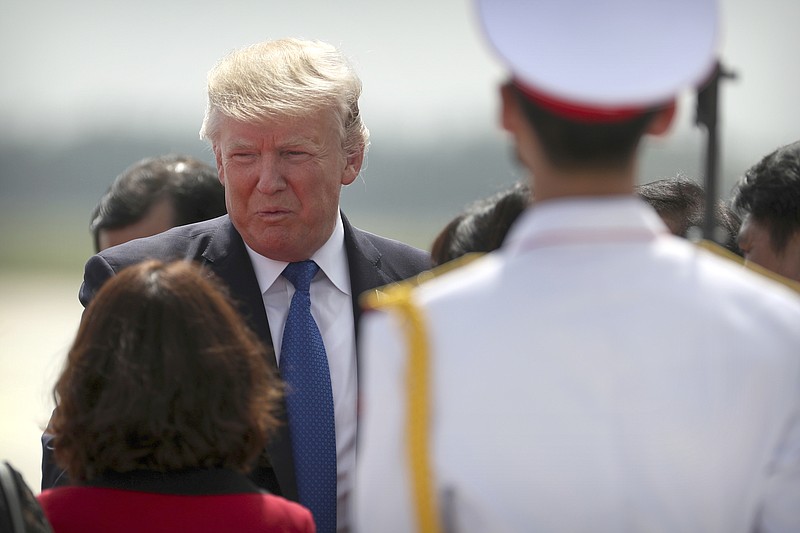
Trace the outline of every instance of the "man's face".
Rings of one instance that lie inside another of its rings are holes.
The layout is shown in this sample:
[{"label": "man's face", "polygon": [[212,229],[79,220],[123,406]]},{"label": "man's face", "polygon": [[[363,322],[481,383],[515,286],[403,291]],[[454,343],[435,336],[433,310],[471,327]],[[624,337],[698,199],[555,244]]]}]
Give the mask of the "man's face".
[{"label": "man's face", "polygon": [[214,149],[220,179],[225,188],[227,209],[233,223],[247,244],[258,253],[275,260],[292,262],[307,259],[330,238],[337,218],[341,186],[352,183],[360,170],[363,152],[349,158],[345,155],[336,122],[330,111],[324,110],[302,117],[289,117],[252,124],[224,117],[220,121]]},{"label": "man's face", "polygon": [[764,223],[757,221],[747,214],[741,225],[738,237],[738,243],[746,261],[754,263],[790,279],[800,281],[800,233],[796,233],[789,241],[785,249],[780,253],[775,249],[770,238],[769,229]]},{"label": "man's face", "polygon": [[117,228],[105,228],[98,231],[98,251],[135,239],[154,235],[167,230],[175,226],[175,214],[171,202],[167,197],[155,202],[140,220],[129,225]]}]

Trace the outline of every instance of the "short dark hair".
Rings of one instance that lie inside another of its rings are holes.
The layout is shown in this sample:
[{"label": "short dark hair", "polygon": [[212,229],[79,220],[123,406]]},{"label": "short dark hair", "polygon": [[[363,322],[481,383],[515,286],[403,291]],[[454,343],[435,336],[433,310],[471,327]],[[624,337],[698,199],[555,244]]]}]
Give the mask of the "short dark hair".
[{"label": "short dark hair", "polygon": [[757,163],[747,170],[734,191],[733,206],[745,215],[748,214],[761,224],[768,228],[772,247],[778,252],[783,252],[793,234],[800,230],[800,141],[781,147],[764,157]]},{"label": "short dark hair", "polygon": [[434,265],[439,265],[472,252],[484,253],[492,251],[500,247],[513,223],[531,202],[531,191],[528,185],[523,183],[516,183],[511,187],[494,195],[473,203],[444,227],[434,240],[431,249],[432,261]]},{"label": "short dark hair", "polygon": [[640,140],[656,113],[656,110],[647,110],[631,118],[612,122],[580,122],[559,116],[528,98],[513,82],[508,85],[517,99],[528,121],[536,133],[550,163],[557,167],[568,169],[591,166],[607,168],[613,168],[626,164],[634,153]]},{"label": "short dark hair", "polygon": [[86,309],[64,370],[53,389],[57,405],[50,426],[55,436],[55,459],[74,481],[88,481],[109,473],[145,470],[162,472],[190,468],[227,468],[248,472],[277,422],[273,412],[280,393],[278,382],[266,360],[266,349],[235,310],[220,286],[192,263],[180,261],[166,264],[152,259],[124,269],[106,283]]},{"label": "short dark hair", "polygon": [[118,229],[140,221],[157,201],[167,197],[171,203],[175,216],[174,225],[178,226],[217,217],[226,213],[224,189],[219,180],[216,168],[190,156],[177,154],[168,154],[162,156],[142,159],[129,167],[118,176],[95,207],[91,214],[90,229],[94,240],[95,250],[99,251],[99,231],[105,229]]},{"label": "short dark hair", "polygon": [[[703,228],[705,208],[705,196],[704,187],[692,179],[680,175],[675,177],[657,180],[634,187],[636,193],[653,207],[670,228],[673,234],[687,238],[692,227]],[[737,238],[741,221],[738,215],[724,202],[718,201],[716,205],[715,214],[716,225],[724,231],[724,238],[720,244],[733,253],[742,255],[737,243]]]}]

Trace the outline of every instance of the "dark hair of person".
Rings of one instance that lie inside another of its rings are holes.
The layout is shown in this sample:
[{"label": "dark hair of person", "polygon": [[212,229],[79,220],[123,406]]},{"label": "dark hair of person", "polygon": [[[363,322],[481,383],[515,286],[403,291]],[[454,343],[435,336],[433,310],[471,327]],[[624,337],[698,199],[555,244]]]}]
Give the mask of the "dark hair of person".
[{"label": "dark hair of person", "polygon": [[517,183],[509,189],[473,203],[464,211],[447,224],[434,240],[431,249],[432,262],[434,266],[442,264],[472,252],[484,253],[492,251],[500,247],[513,223],[531,202],[531,191],[527,184]]},{"label": "dark hair of person", "polygon": [[[674,235],[689,238],[691,228],[702,228],[704,219],[705,207],[705,195],[703,186],[688,177],[677,176],[673,178],[662,179],[636,186],[635,190],[637,194],[654,208],[667,225]],[[724,202],[720,201],[716,205],[715,215],[717,227],[722,229],[724,235],[718,240],[726,249],[740,256],[742,251],[738,248],[737,238],[741,221],[739,216]]]},{"label": "dark hair of person", "polygon": [[174,154],[143,159],[130,166],[118,176],[95,207],[91,215],[90,230],[94,239],[95,249],[99,250],[99,231],[105,229],[117,229],[136,223],[144,217],[153,205],[163,198],[168,198],[173,208],[175,217],[174,225],[178,226],[218,217],[226,213],[224,189],[219,180],[216,168],[190,156]]},{"label": "dark hair of person", "polygon": [[615,168],[625,165],[633,155],[642,137],[657,111],[649,110],[629,119],[612,122],[579,122],[556,115],[530,99],[514,83],[508,85],[514,93],[528,121],[536,133],[550,163],[556,167],[564,169],[586,168],[584,167]]},{"label": "dark hair of person", "polygon": [[265,349],[237,313],[220,287],[190,262],[164,263],[152,260],[122,270],[102,287],[86,310],[63,371],[53,390],[57,406],[50,426],[55,436],[55,459],[74,481],[88,481],[107,474],[144,470],[162,472],[193,468],[226,468],[246,472],[265,445],[268,435],[277,423],[273,410],[280,393],[278,382],[265,359]]},{"label": "dark hair of person", "polygon": [[772,246],[777,252],[782,252],[795,232],[800,231],[800,140],[791,144],[781,147],[764,157],[757,163],[747,170],[734,191],[733,207],[744,214],[748,214],[755,220],[769,229],[770,238]]}]

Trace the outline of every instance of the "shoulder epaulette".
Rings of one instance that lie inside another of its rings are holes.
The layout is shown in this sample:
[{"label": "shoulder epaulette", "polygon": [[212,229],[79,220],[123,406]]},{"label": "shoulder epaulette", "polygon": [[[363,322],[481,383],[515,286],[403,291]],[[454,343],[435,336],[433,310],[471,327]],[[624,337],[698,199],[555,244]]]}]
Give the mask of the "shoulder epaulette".
[{"label": "shoulder epaulette", "polygon": [[363,309],[379,309],[394,305],[399,305],[403,300],[408,298],[411,290],[430,280],[470,263],[485,254],[477,253],[469,253],[431,269],[424,271],[413,277],[402,281],[396,282],[362,293],[358,299]]},{"label": "shoulder epaulette", "polygon": [[413,289],[427,281],[470,262],[481,254],[469,254],[431,270],[424,272],[409,280],[391,284],[362,295],[361,302],[366,309],[385,309],[400,316],[408,352],[405,378],[406,392],[405,428],[407,457],[409,461],[412,500],[417,520],[418,531],[425,533],[438,533],[442,530],[438,504],[438,498],[431,466],[430,449],[431,396],[429,347],[426,323],[422,309],[414,303]]},{"label": "shoulder epaulette", "polygon": [[799,293],[800,293],[800,283],[780,275],[755,263],[745,261],[743,258],[735,254],[729,250],[712,241],[702,240],[694,243],[699,247],[711,252],[717,255],[735,262],[740,265],[752,271],[762,275],[780,283]]}]

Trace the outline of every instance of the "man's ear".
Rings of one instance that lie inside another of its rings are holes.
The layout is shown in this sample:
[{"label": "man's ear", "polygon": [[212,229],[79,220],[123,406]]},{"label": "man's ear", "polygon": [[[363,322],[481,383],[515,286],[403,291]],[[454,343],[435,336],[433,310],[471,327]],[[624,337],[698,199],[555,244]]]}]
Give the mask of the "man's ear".
[{"label": "man's ear", "polygon": [[362,167],[365,153],[365,148],[362,144],[355,153],[346,156],[346,163],[342,177],[341,185],[349,185],[356,179]]},{"label": "man's ear", "polygon": [[646,133],[656,136],[660,136],[666,134],[669,130],[674,120],[676,112],[676,101],[672,100],[665,106],[658,110],[652,121],[650,123]]},{"label": "man's ear", "polygon": [[519,103],[517,96],[509,83],[505,83],[499,87],[501,102],[501,125],[503,129],[513,134],[517,133],[519,126]]}]

